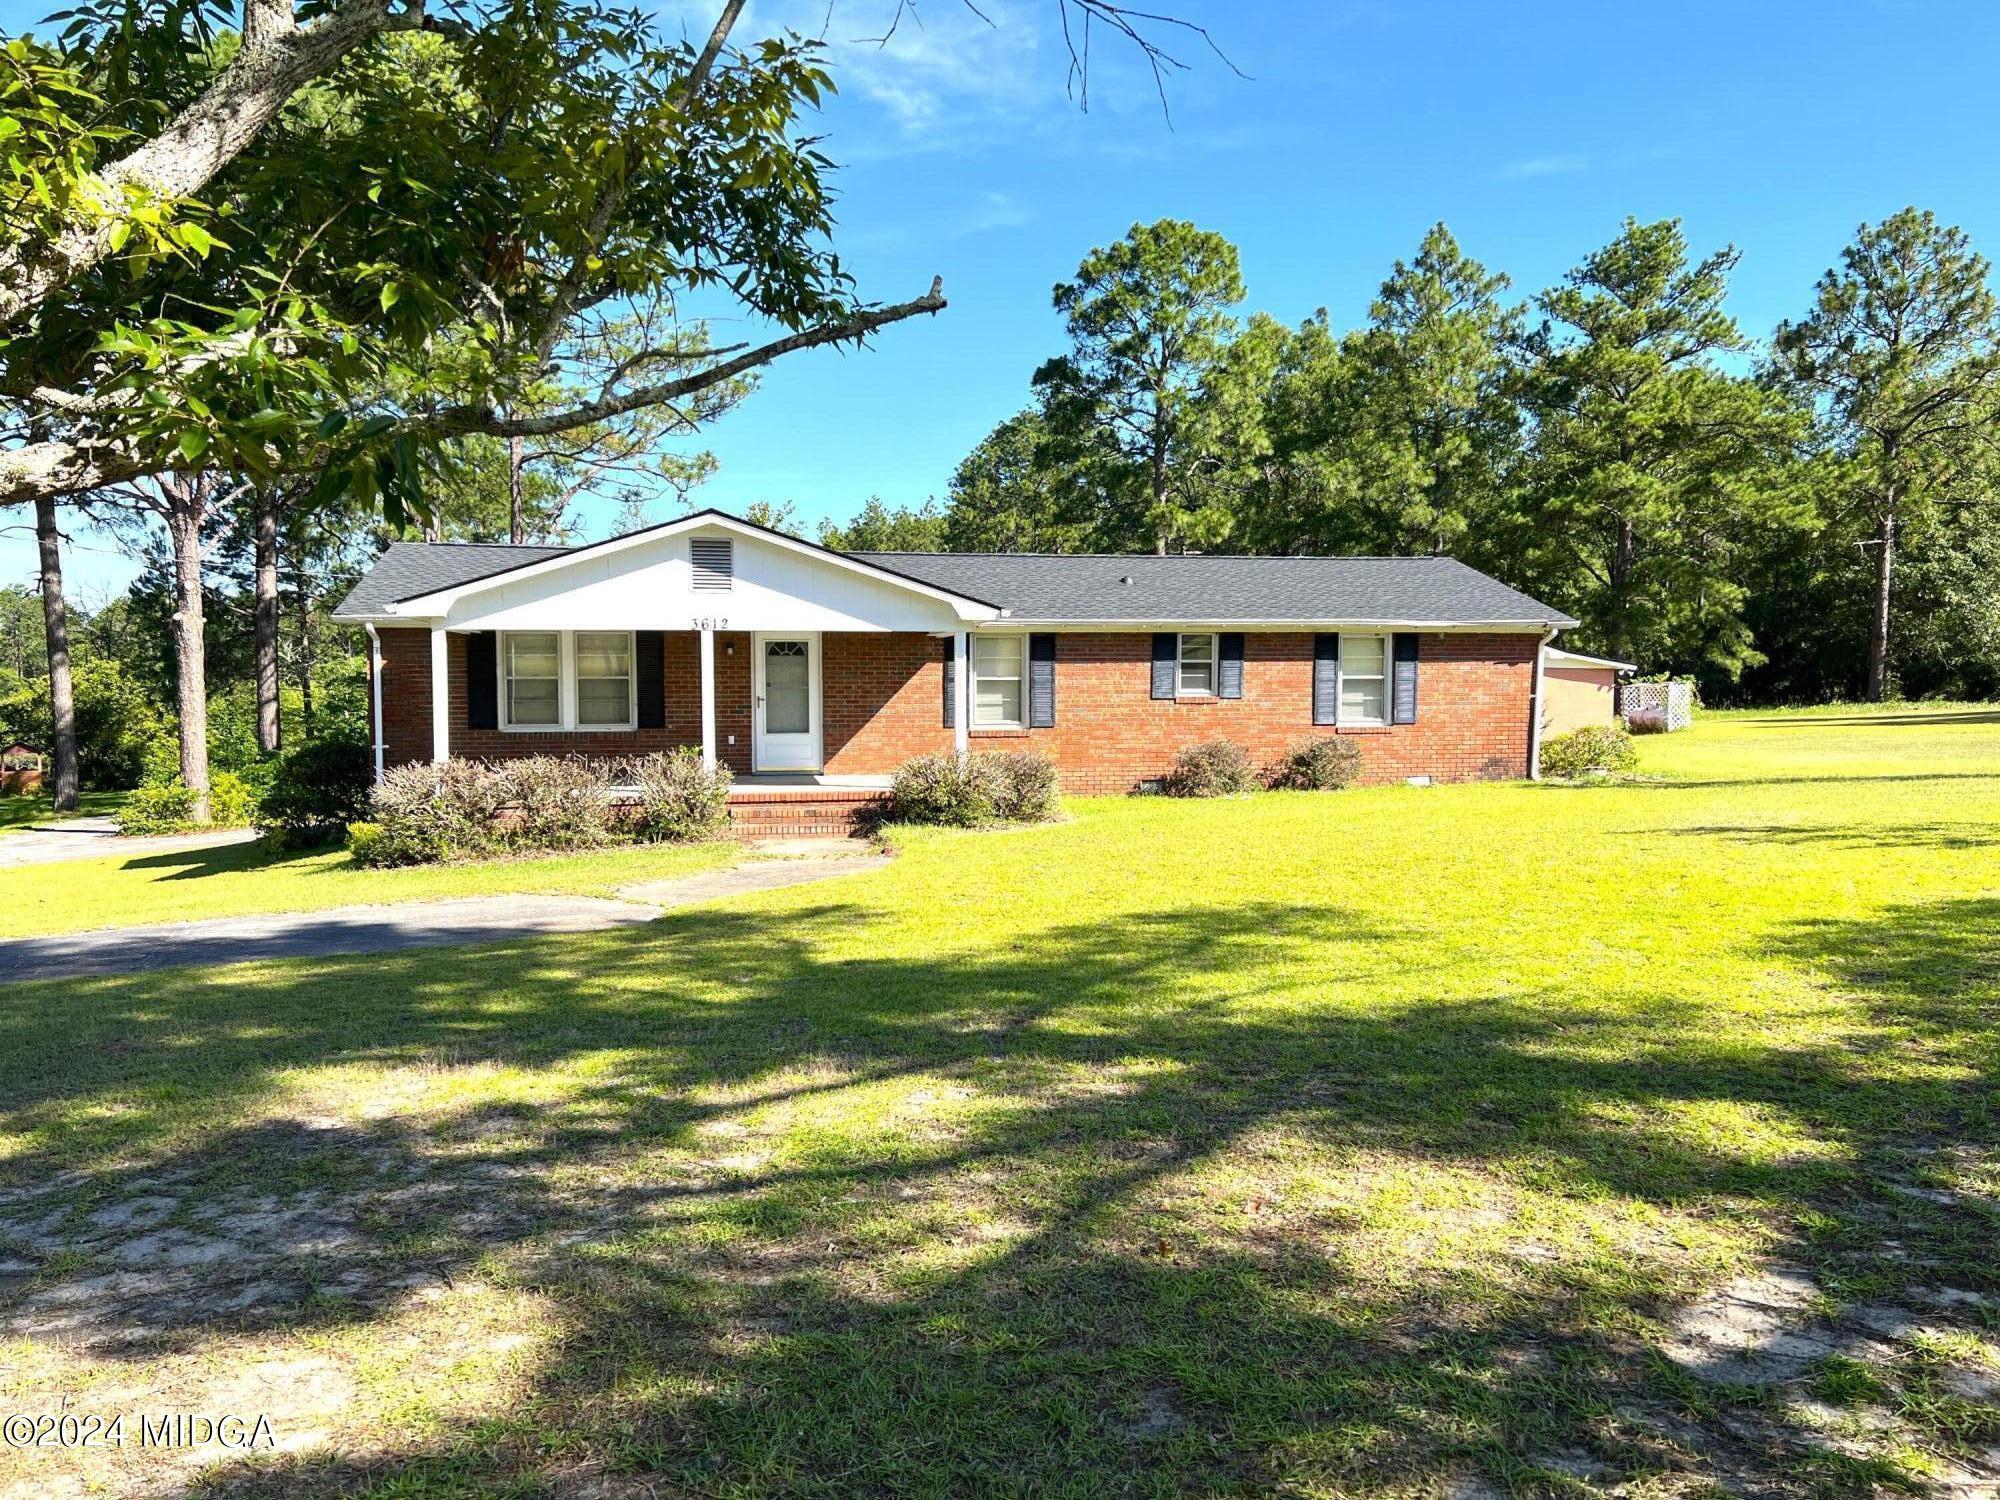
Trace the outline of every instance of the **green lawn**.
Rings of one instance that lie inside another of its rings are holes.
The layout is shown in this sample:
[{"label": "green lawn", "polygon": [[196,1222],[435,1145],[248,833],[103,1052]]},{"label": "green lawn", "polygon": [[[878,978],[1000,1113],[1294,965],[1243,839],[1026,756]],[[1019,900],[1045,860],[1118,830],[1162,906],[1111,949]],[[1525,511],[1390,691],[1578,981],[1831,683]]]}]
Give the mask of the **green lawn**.
[{"label": "green lawn", "polygon": [[341,905],[529,892],[610,896],[621,886],[717,868],[741,856],[739,847],[727,842],[671,846],[622,846],[583,854],[456,865],[374,869],[356,866],[343,851],[284,851],[260,842],[0,869],[0,939],[253,913],[313,911]]},{"label": "green lawn", "polygon": [[72,817],[116,814],[122,806],[127,794],[123,792],[86,791],[80,794],[80,807],[76,813],[55,814],[47,795],[0,796],[0,834]]},{"label": "green lawn", "polygon": [[[198,1492],[277,1495],[1780,1494],[1966,1493],[2000,1467],[2000,711],[1706,715],[1694,732],[1645,743],[1643,784],[1400,788],[1190,805],[1150,799],[1075,802],[1071,822],[1025,832],[908,834],[885,871],[680,911],[642,929],[501,946],[16,988],[0,996],[0,1268],[0,1409],[266,1411],[284,1452],[215,1459]],[[157,1454],[0,1450],[0,1491],[158,1486]]]}]

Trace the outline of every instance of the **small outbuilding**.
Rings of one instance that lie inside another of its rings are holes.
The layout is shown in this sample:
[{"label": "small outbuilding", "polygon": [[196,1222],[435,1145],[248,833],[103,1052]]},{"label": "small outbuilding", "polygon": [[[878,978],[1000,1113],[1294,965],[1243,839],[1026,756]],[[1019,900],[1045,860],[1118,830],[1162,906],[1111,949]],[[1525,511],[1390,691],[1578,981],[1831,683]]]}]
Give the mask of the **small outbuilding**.
[{"label": "small outbuilding", "polygon": [[37,747],[21,742],[13,742],[0,751],[0,795],[27,795],[37,792],[42,785],[44,772],[44,753]]},{"label": "small outbuilding", "polygon": [[1635,672],[1635,665],[1550,647],[1544,648],[1544,735],[1560,734],[1583,727],[1612,725],[1619,721],[1618,692],[1620,675]]}]

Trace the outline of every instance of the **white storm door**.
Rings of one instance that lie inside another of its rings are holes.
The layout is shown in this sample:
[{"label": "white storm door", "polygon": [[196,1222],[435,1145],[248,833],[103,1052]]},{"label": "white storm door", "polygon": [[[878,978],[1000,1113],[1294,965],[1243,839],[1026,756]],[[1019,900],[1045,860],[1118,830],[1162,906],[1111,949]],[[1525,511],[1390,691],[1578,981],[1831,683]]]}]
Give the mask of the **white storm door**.
[{"label": "white storm door", "polygon": [[815,635],[756,635],[753,680],[754,705],[753,764],[756,771],[817,771],[821,769],[821,699],[819,638]]}]

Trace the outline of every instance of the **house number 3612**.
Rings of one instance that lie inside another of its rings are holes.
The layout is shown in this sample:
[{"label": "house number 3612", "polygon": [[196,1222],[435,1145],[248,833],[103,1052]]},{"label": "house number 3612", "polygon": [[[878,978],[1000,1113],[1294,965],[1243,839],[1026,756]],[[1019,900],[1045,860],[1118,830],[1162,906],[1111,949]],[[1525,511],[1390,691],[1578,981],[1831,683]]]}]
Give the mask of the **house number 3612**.
[{"label": "house number 3612", "polygon": [[727,617],[694,617],[691,622],[692,628],[699,630],[726,630],[728,626]]}]

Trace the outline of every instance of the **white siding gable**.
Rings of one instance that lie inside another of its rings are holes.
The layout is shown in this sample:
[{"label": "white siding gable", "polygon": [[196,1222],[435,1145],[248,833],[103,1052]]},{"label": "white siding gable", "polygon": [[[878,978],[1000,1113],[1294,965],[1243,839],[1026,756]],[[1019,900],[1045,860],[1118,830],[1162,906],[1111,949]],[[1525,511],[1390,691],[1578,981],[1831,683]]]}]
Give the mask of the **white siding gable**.
[{"label": "white siding gable", "polygon": [[[451,603],[445,621],[451,629],[653,629],[674,631],[701,628],[760,631],[949,631],[959,618],[952,604],[825,557],[739,530],[702,526],[603,551],[584,551],[553,566],[476,584]],[[729,540],[733,545],[733,578],[728,590],[694,590],[690,543],[695,538]]]}]

